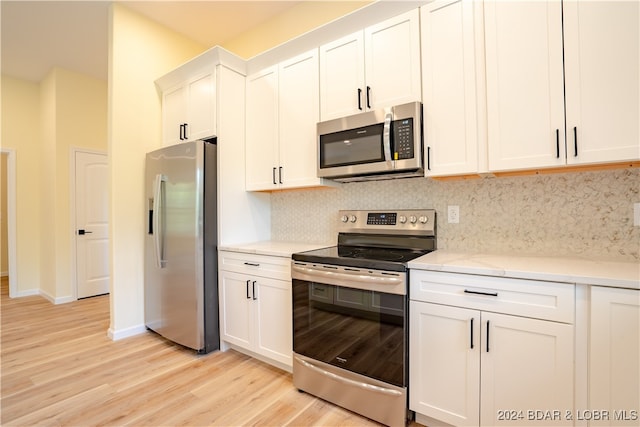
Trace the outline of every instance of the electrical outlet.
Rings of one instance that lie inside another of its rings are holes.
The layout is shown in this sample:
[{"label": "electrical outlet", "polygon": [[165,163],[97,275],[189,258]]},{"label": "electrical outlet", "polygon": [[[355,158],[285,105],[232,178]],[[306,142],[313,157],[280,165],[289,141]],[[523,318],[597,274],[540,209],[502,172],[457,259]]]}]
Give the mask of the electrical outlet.
[{"label": "electrical outlet", "polygon": [[459,223],[460,215],[459,208],[460,207],[455,205],[452,205],[448,206],[448,223]]},{"label": "electrical outlet", "polygon": [[633,222],[634,226],[640,226],[640,203],[634,203],[634,220]]}]

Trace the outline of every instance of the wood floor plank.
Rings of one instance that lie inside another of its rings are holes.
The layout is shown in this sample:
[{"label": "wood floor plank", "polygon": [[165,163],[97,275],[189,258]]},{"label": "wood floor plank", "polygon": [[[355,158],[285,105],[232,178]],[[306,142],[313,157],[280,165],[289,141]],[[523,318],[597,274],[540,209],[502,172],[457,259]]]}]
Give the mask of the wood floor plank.
[{"label": "wood floor plank", "polygon": [[82,413],[86,410],[93,407],[100,407],[102,402],[106,401],[108,397],[116,393],[106,383],[97,387],[75,395],[70,398],[58,401],[51,405],[29,412],[22,416],[11,420],[5,423],[3,418],[3,425],[12,426],[51,426],[74,425],[90,425],[83,421],[76,424],[68,424],[64,422],[65,414],[72,414]]},{"label": "wood floor plank", "polygon": [[288,425],[314,402],[317,399],[308,394],[299,391],[295,388],[287,388],[284,392],[278,396],[278,399],[260,413],[248,421],[245,425],[258,426],[284,426]]},{"label": "wood floor plank", "polygon": [[232,350],[201,355],[170,342],[151,332],[114,342],[107,337],[109,322],[109,295],[56,305],[39,296],[9,299],[7,283],[3,278],[0,293],[0,382],[0,424],[10,426],[147,426],[219,425],[230,426],[375,426],[379,424],[305,393],[301,393],[293,386],[291,374]]}]

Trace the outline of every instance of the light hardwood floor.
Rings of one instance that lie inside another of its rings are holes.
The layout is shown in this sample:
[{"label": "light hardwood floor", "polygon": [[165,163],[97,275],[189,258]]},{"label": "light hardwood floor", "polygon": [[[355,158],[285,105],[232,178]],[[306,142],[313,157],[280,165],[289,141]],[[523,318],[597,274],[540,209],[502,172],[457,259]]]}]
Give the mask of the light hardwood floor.
[{"label": "light hardwood floor", "polygon": [[1,293],[1,425],[78,426],[112,425],[151,426],[241,425],[284,426],[375,426],[379,424],[295,389],[290,374],[235,351],[217,352],[202,356],[166,341],[151,332],[114,342],[107,337],[109,322],[109,296],[101,296],[55,306],[40,296],[8,299],[7,281],[3,277]]}]

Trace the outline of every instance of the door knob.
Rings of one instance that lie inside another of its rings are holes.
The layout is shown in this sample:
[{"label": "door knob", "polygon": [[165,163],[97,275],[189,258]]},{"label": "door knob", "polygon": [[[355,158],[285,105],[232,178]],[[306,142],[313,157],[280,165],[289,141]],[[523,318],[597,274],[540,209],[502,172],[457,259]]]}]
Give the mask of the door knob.
[{"label": "door knob", "polygon": [[87,231],[83,229],[79,229],[78,231],[78,235],[82,235],[89,234],[93,233],[91,231]]}]

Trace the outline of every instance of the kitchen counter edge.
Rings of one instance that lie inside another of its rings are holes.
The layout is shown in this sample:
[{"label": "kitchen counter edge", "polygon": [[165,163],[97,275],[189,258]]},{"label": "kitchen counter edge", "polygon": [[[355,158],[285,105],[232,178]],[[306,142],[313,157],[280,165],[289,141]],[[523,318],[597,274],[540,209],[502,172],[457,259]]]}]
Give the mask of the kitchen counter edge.
[{"label": "kitchen counter edge", "polygon": [[332,244],[290,242],[280,241],[262,241],[257,242],[227,245],[220,245],[218,249],[220,251],[225,251],[245,253],[272,256],[290,258],[293,253],[302,252],[332,246]]},{"label": "kitchen counter edge", "polygon": [[576,257],[561,257],[539,256],[532,255],[522,256],[502,254],[474,253],[457,252],[440,249],[410,261],[408,265],[410,269],[414,269],[490,276],[526,279],[623,288],[640,290],[640,262],[602,261],[595,259]]}]

